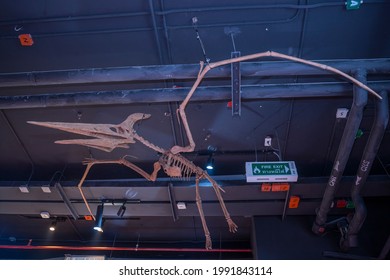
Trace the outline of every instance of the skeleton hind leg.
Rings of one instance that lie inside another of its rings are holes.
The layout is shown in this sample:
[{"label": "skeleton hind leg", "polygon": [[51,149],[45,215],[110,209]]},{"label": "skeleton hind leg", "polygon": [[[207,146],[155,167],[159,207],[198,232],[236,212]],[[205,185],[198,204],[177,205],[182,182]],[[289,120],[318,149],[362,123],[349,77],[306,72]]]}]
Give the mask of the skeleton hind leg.
[{"label": "skeleton hind leg", "polygon": [[221,192],[221,188],[217,182],[213,179],[205,172],[203,172],[203,176],[211,183],[218,199],[227,222],[229,227],[229,231],[233,233],[237,231],[238,227],[233,221],[231,218],[223,199]]},{"label": "skeleton hind leg", "polygon": [[209,230],[206,223],[205,216],[203,210],[202,203],[199,190],[199,179],[197,175],[196,180],[196,202],[197,206],[200,216],[202,224],[203,229],[205,234],[206,239],[206,243],[205,247],[207,250],[211,250],[212,248],[212,243]]}]

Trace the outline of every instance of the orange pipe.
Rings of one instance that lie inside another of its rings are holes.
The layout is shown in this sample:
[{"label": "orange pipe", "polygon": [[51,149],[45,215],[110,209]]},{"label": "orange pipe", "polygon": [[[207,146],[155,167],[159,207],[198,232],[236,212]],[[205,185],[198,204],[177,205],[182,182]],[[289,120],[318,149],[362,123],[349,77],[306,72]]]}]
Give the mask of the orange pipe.
[{"label": "orange pipe", "polygon": [[208,252],[213,253],[217,252],[230,253],[250,253],[253,251],[250,249],[212,249],[208,250],[203,248],[146,248],[124,247],[118,247],[96,246],[84,246],[80,247],[76,246],[61,246],[51,245],[47,246],[47,245],[43,246],[25,245],[0,245],[0,249],[8,249],[31,250],[58,250],[93,251],[146,251],[169,252]]}]

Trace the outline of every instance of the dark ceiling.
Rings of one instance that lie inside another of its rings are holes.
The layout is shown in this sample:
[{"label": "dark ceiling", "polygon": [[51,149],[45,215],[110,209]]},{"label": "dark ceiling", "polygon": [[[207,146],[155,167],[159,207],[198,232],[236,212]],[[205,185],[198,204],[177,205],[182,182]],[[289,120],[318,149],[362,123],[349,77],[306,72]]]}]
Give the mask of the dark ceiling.
[{"label": "dark ceiling", "polygon": [[[97,233],[92,230],[94,222],[83,219],[89,213],[76,186],[84,172],[83,159],[90,157],[101,160],[117,159],[124,157],[150,173],[160,155],[138,142],[126,149],[118,148],[110,153],[83,146],[54,144],[55,140],[76,139],[77,135],[57,130],[30,125],[27,121],[119,124],[133,113],[151,114],[151,118],[137,123],[133,128],[145,139],[168,150],[175,145],[187,146],[187,137],[182,123],[176,116],[176,112],[197,77],[199,62],[207,60],[211,63],[230,58],[235,49],[243,56],[268,50],[332,66],[355,77],[379,93],[390,90],[390,1],[367,1],[351,10],[342,0],[253,1],[162,1],[15,1],[5,0],[0,3],[0,222],[0,258],[56,258],[69,254],[99,254],[114,258],[322,258],[326,250],[338,252],[339,230],[332,228],[329,235],[319,237],[310,231],[339,155],[345,153],[347,161],[332,201],[342,200],[351,201],[351,189],[378,110],[379,99],[369,94],[367,105],[362,108],[362,120],[354,121],[355,131],[347,125],[347,118],[336,118],[337,109],[348,108],[351,121],[353,98],[359,90],[345,79],[326,71],[276,58],[261,58],[240,63],[241,85],[240,116],[233,116],[230,105],[232,87],[230,65],[214,69],[208,73],[186,108],[187,116],[196,146],[194,151],[181,154],[203,169],[210,155],[214,158],[215,168],[211,174],[226,191],[223,195],[228,209],[240,230],[230,234],[213,190],[205,180],[200,183],[206,218],[216,250],[211,252],[191,252],[204,248],[204,236],[195,199],[195,180],[183,181],[169,178],[161,170],[155,183],[149,182],[130,169],[117,165],[101,165],[93,167],[84,184],[86,196],[94,213],[102,200],[106,201],[104,233]],[[390,232],[389,206],[390,188],[390,128],[383,127],[383,140],[379,142],[370,173],[362,191],[369,211],[360,235],[361,243],[354,253],[370,259],[386,251],[385,241]],[[299,176],[298,181],[290,184],[290,192],[263,192],[260,183],[247,183],[245,179],[245,161],[295,161]],[[332,207],[328,220],[354,215],[354,208]],[[23,250],[27,246],[59,245],[76,247],[53,250],[47,247]],[[300,197],[299,208],[290,209],[287,203],[292,195]],[[343,146],[343,132],[354,131],[353,141]],[[21,34],[32,36],[32,46],[21,46]],[[124,218],[117,217],[118,205],[127,200]],[[293,247],[305,242],[310,245],[310,251],[301,252]],[[58,230],[48,233],[48,226],[57,219]],[[276,236],[264,246],[259,245],[265,236]],[[175,202],[185,202],[188,209],[178,210]],[[135,248],[156,248],[148,252],[130,251]],[[41,219],[41,211],[50,212],[51,219]],[[268,135],[273,140],[270,147],[263,142]],[[118,247],[118,251],[106,251],[102,246]],[[30,193],[21,193],[19,186],[27,186]],[[291,241],[283,248],[278,239]],[[48,186],[51,192],[43,193],[41,186]],[[173,249],[170,253],[157,248]]]}]

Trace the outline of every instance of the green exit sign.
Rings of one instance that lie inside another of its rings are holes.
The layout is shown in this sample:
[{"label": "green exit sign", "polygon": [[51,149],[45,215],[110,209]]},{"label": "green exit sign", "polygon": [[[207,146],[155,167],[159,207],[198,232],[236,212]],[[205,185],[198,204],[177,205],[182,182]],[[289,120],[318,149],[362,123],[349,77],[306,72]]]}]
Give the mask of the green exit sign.
[{"label": "green exit sign", "polygon": [[246,162],[246,174],[247,182],[296,182],[298,178],[298,175],[294,161],[288,161],[282,162]]},{"label": "green exit sign", "polygon": [[347,11],[348,10],[354,10],[359,9],[362,2],[359,0],[347,0],[345,4],[346,4]]}]

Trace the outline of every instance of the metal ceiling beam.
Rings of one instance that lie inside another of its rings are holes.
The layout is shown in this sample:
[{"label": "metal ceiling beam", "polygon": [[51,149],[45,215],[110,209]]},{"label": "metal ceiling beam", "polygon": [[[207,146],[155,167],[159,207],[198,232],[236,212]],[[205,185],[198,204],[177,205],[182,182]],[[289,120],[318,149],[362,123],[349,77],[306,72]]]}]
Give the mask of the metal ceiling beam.
[{"label": "metal ceiling beam", "polygon": [[[125,215],[135,217],[140,216],[166,216],[172,217],[172,207],[165,182],[161,182],[160,186],[149,186],[145,180],[139,180],[133,185],[131,180],[118,182],[104,180],[102,185],[98,186],[95,181],[86,181],[84,188],[88,189],[89,197],[87,197],[93,209],[102,202],[95,197],[124,197],[129,186],[135,191],[141,202],[134,204],[128,204],[128,210]],[[224,198],[232,216],[271,215],[282,215],[286,192],[261,192],[257,184],[246,184],[233,181],[231,186],[226,186],[230,181],[222,182],[225,191]],[[43,209],[53,215],[62,216],[69,216],[69,210],[62,200],[55,196],[49,196],[41,191],[40,187],[46,182],[30,182],[30,193],[22,197],[17,189],[19,184],[13,181],[8,183],[0,181],[0,214],[38,215]],[[303,198],[298,209],[289,209],[287,215],[312,215],[314,210],[319,206],[326,184],[326,177],[319,178],[301,178],[299,184],[295,182],[290,194]],[[186,202],[187,210],[177,210],[177,216],[198,216],[198,212],[195,199],[193,182],[174,182],[175,200]],[[390,197],[390,190],[388,186],[388,176],[369,176],[363,195],[366,198],[383,196]],[[61,184],[67,192],[67,196],[71,202],[74,210],[79,216],[88,215],[88,212],[73,181],[65,181]],[[201,187],[201,193],[204,204],[204,211],[207,216],[222,216],[222,211],[211,187]],[[354,177],[344,177],[335,197],[343,199],[350,196],[350,187]],[[105,210],[105,217],[116,217],[118,210],[118,205],[106,205]]]},{"label": "metal ceiling beam", "polygon": [[[53,216],[69,216],[69,211],[62,202],[43,203],[40,201],[35,202],[13,201],[10,202],[6,201],[0,203],[0,215],[31,215],[39,217],[43,209],[48,212]],[[284,207],[284,199],[277,200],[273,199],[267,200],[258,200],[233,202],[225,201],[227,207],[231,216],[258,216],[275,215],[282,216]],[[171,207],[169,203],[161,202],[143,202],[132,205],[125,213],[123,218],[146,217],[172,217]],[[321,199],[305,199],[300,200],[298,208],[292,208],[287,212],[286,216],[297,215],[308,215],[312,216],[314,211],[320,205]],[[203,209],[206,216],[223,217],[218,200],[209,202],[203,201]],[[195,201],[186,201],[186,209],[178,211],[179,217],[198,217],[199,213]],[[104,207],[104,218],[117,218],[118,206]],[[80,216],[87,216],[89,213],[83,202],[73,203]],[[331,213],[334,215],[345,215],[351,210],[344,208],[334,208]],[[92,204],[94,212],[96,208],[96,204]]]},{"label": "metal ceiling beam", "polygon": [[[134,188],[135,192],[140,193],[144,192],[154,196],[158,195],[161,199],[161,194],[164,193],[168,202],[168,197],[166,189],[168,183],[172,183],[176,195],[180,195],[181,192],[186,192],[188,187],[195,187],[195,177],[191,177],[189,181],[173,180],[168,177],[158,177],[155,182],[148,181],[142,178],[99,180],[86,180],[82,187],[95,188],[95,190],[107,188],[114,195],[117,189],[122,189]],[[247,188],[252,188],[257,192],[258,184],[247,184],[245,175],[218,175],[211,177],[215,180],[224,188],[233,188],[231,191],[238,187],[240,191],[234,195],[235,199],[242,199],[243,191],[247,191]],[[329,178],[327,177],[301,177],[298,183],[294,183],[294,186],[300,189],[307,188],[307,192],[304,196],[315,197],[322,197],[323,191]],[[390,188],[388,187],[389,179],[388,175],[371,175],[367,178],[366,187],[363,191],[365,196],[378,188],[383,189],[390,197]],[[2,193],[8,191],[13,188],[19,188],[19,186],[25,184],[25,181],[8,181],[0,180],[0,198],[5,197],[9,199],[15,199],[19,198],[19,193],[12,191],[12,193]],[[66,189],[70,199],[74,198],[70,189],[74,189],[74,194],[79,197],[79,191],[77,187],[78,181],[70,181],[61,180],[61,186]],[[350,185],[355,181],[355,176],[344,176],[340,182],[340,190],[346,189],[341,195],[350,196]],[[48,185],[49,181],[30,181],[29,187],[33,189],[36,188],[38,193],[42,194],[41,187]],[[57,200],[61,199],[60,195],[51,198]],[[224,197],[229,196],[230,189],[224,195]],[[153,190],[159,190],[160,194],[153,193]],[[210,189],[210,193],[213,193],[213,189],[208,187],[203,188]],[[376,197],[384,194],[382,193],[375,193]],[[183,197],[176,197],[176,199],[185,200]],[[296,194],[292,191],[292,195]],[[30,193],[30,196],[34,193]]]},{"label": "metal ceiling beam", "polygon": [[[166,206],[167,214],[172,215],[170,198],[167,192],[166,181],[151,182],[141,179],[136,180],[117,180],[85,181],[84,188],[88,189],[88,194],[87,198],[93,205],[97,205],[101,203],[100,197],[104,197],[107,199],[121,197],[126,197],[126,192],[131,188],[133,192],[138,194],[136,198],[140,200],[140,204],[149,204],[151,208],[155,204],[162,204]],[[18,187],[22,182],[10,181],[11,182],[0,181],[0,206],[5,203],[21,203],[28,204],[35,201],[41,209],[44,205],[56,204],[69,214],[69,211],[61,198],[53,193],[49,195],[42,192],[41,186],[47,184],[47,182],[37,181],[32,181],[29,186],[30,193],[21,197]],[[226,192],[223,195],[227,202],[232,203],[239,203],[247,201],[265,201],[270,200],[284,202],[285,196],[285,192],[262,192],[257,184],[246,184],[244,180],[239,181],[219,180],[220,175],[214,177],[221,184]],[[299,183],[293,183],[290,194],[310,200],[318,200],[322,198],[328,177],[316,177],[314,178],[300,178]],[[387,176],[369,176],[362,194],[365,198],[372,197],[378,197],[385,196],[390,197],[390,188],[387,186],[389,181]],[[176,201],[191,202],[195,203],[194,180],[190,181],[172,181]],[[67,196],[74,206],[83,208],[82,211],[86,211],[78,189],[74,181],[62,181],[61,184],[66,191]],[[350,196],[350,187],[355,178],[351,177],[343,177],[336,195],[345,198]],[[202,186],[201,193],[205,203],[217,203],[213,188],[209,186]],[[128,204],[128,207],[137,207],[138,204]],[[219,207],[217,212],[221,213]],[[116,211],[116,215],[118,209],[114,207]]]},{"label": "metal ceiling beam", "polygon": [[[174,80],[189,79],[195,79],[199,71],[199,64],[179,64],[173,65],[134,66],[109,68],[100,68],[78,69],[51,71],[41,71],[0,74],[0,88],[17,87],[58,85],[103,83],[122,82]],[[309,66],[287,61],[268,61],[264,62],[245,62],[241,63],[241,77],[293,76],[300,75],[332,75],[331,73],[315,68]],[[319,60],[318,62],[338,69],[349,74],[355,69],[361,68],[366,70],[368,74],[390,74],[390,58],[382,59],[339,60]],[[207,74],[206,78],[217,78],[230,77],[230,65],[225,65],[211,71]]]},{"label": "metal ceiling beam", "polygon": [[[160,88],[158,89],[148,89],[105,91],[81,92],[70,93],[52,94],[13,96],[0,96],[0,109],[15,109],[38,108],[63,107],[74,106],[115,105],[121,105],[141,103],[153,103],[180,102],[185,98],[190,88]],[[242,100],[268,99],[313,98],[340,97],[352,96],[352,85],[348,83],[296,83],[294,84],[277,84],[247,85],[241,87],[242,93],[241,92]],[[190,101],[223,101],[231,99],[231,86],[212,86],[210,87],[199,87],[194,95]],[[390,81],[377,81],[367,83],[370,87],[377,91],[390,90]]]},{"label": "metal ceiling beam", "polygon": [[[45,203],[39,202],[0,202],[0,215],[34,215],[39,216],[43,208],[54,216],[68,216],[70,211],[60,202]],[[267,200],[263,201],[253,201],[233,202],[225,201],[227,207],[231,216],[241,216],[282,215],[283,212],[284,200]],[[132,205],[131,209],[128,207],[131,211],[126,211],[123,217],[172,217],[171,204],[162,202],[149,203],[145,202],[140,204]],[[314,200],[306,200],[301,199],[299,208],[289,210],[288,215],[313,215],[313,213],[320,203],[320,199]],[[207,203],[203,200],[203,209],[206,216],[223,217],[219,202],[217,201]],[[178,214],[182,217],[200,216],[195,201],[187,202],[185,210],[180,210]],[[104,207],[104,217],[117,217],[118,207]],[[78,213],[82,216],[90,215],[84,204],[80,202],[79,204],[73,203]],[[339,214],[346,214],[344,209],[336,209]]]}]

